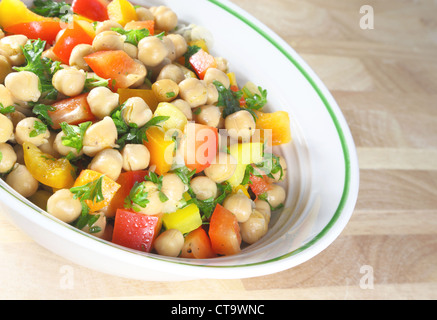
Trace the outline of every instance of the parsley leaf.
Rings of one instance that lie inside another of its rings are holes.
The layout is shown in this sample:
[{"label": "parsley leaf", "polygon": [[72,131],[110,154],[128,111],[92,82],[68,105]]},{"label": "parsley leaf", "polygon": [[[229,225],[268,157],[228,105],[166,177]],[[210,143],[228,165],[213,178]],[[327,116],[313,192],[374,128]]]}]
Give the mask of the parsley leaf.
[{"label": "parsley leaf", "polygon": [[126,36],[126,38],[125,42],[128,43],[138,46],[138,43],[144,38],[150,36],[150,32],[147,28],[141,29],[125,30],[122,28],[111,28],[111,30]]},{"label": "parsley leaf", "polygon": [[93,89],[94,88],[103,86],[104,87],[108,87],[110,79],[105,79],[95,74],[94,73],[92,77],[87,77],[85,81],[84,91],[89,91]]},{"label": "parsley leaf", "polygon": [[37,104],[33,106],[32,112],[36,115],[37,115],[39,119],[48,124],[51,126],[53,125],[53,121],[52,120],[48,114],[48,111],[55,111],[56,109],[56,107],[48,105],[42,104]]},{"label": "parsley leaf", "polygon": [[259,110],[264,107],[264,106],[267,102],[267,90],[264,90],[262,87],[258,86],[258,90],[260,94],[256,93],[252,93],[249,89],[244,87],[242,90],[243,93],[245,98],[247,108],[254,110]]},{"label": "parsley leaf", "polygon": [[146,190],[146,185],[144,181],[142,182],[135,182],[135,183],[131,190],[129,194],[126,198],[124,203],[124,207],[128,209],[132,209],[137,212],[141,210],[137,207],[145,208],[150,201],[147,199],[148,195],[148,193]]},{"label": "parsley leaf", "polygon": [[45,133],[47,131],[47,127],[44,123],[39,121],[35,121],[34,124],[34,130],[33,130],[29,133],[29,137],[36,137],[41,134]]},{"label": "parsley leaf", "polygon": [[99,177],[99,178],[84,185],[71,188],[70,190],[74,195],[74,199],[80,199],[81,201],[90,200],[95,203],[96,203],[100,202],[104,200],[104,197],[102,191],[102,187],[104,175],[103,175]]},{"label": "parsley leaf", "polygon": [[217,88],[219,94],[217,106],[222,106],[224,107],[222,115],[224,119],[231,114],[235,113],[242,110],[247,110],[240,106],[239,98],[242,96],[238,93],[236,93],[231,90],[227,89],[223,84],[216,80],[212,82]]},{"label": "parsley leaf", "polygon": [[82,123],[77,126],[73,125],[70,125],[65,122],[60,123],[61,128],[65,135],[65,136],[61,138],[62,144],[65,146],[71,147],[76,149],[78,154],[82,150],[83,144],[83,140],[85,132],[92,123],[91,121]]},{"label": "parsley leaf", "polygon": [[33,3],[33,8],[31,8],[32,11],[42,16],[49,17],[58,17],[62,18],[64,15],[72,13],[71,5],[70,5],[63,1],[59,2],[50,0],[35,0]]},{"label": "parsley leaf", "polygon": [[11,105],[11,106],[4,107],[2,103],[0,103],[0,113],[2,114],[6,114],[15,112],[15,106]]}]

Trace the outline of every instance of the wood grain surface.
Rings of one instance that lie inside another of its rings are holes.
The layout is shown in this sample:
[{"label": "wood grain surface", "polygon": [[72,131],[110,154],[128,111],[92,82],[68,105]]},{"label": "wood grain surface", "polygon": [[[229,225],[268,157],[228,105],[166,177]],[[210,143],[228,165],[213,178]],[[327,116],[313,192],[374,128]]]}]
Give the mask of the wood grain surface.
[{"label": "wood grain surface", "polygon": [[[290,44],[308,63],[330,89],[348,121],[358,149],[361,179],[359,198],[353,216],[342,234],[330,247],[309,261],[289,270],[263,277],[238,280],[204,280],[181,282],[143,282],[114,277],[78,266],[55,255],[39,246],[0,215],[0,299],[274,299],[437,299],[437,16],[437,0],[305,0],[232,0],[271,28]],[[364,5],[370,5],[374,10],[374,29],[364,29],[359,26],[363,15],[359,9]],[[66,265],[74,270],[74,286],[66,289],[62,284],[62,269]]]}]

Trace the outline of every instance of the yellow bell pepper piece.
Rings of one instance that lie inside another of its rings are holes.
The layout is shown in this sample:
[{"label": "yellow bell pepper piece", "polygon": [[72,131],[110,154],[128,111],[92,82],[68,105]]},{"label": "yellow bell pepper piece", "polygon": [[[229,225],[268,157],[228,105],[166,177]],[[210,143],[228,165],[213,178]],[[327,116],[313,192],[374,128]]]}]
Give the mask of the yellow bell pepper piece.
[{"label": "yellow bell pepper piece", "polygon": [[175,143],[171,138],[167,137],[163,129],[155,126],[150,128],[146,131],[147,141],[142,142],[148,149],[150,153],[150,166],[155,166],[155,171],[158,175],[162,175],[170,171],[173,162]]},{"label": "yellow bell pepper piece", "polygon": [[199,208],[194,204],[190,204],[185,207],[174,212],[164,214],[162,219],[164,227],[167,229],[175,229],[180,230],[182,234],[186,234],[196,229],[202,225],[202,220]]},{"label": "yellow bell pepper piece", "polygon": [[[105,175],[102,180],[102,194],[105,200],[98,202],[94,202],[90,200],[85,200],[85,202],[88,206],[90,210],[90,213],[96,212],[108,206],[115,194],[121,186]],[[80,175],[79,175],[74,183],[73,187],[83,186],[100,178],[103,174],[93,170],[86,169],[81,171]]]},{"label": "yellow bell pepper piece", "polygon": [[117,22],[124,27],[126,23],[138,20],[137,14],[135,9],[133,5],[129,1],[125,0],[114,0],[109,3],[107,8],[109,19]]},{"label": "yellow bell pepper piece", "polygon": [[242,143],[234,144],[229,147],[229,151],[232,156],[237,160],[237,164],[236,169],[232,177],[228,179],[228,181],[232,187],[236,187],[241,184],[243,180],[247,164],[258,163],[262,161],[263,153],[263,143],[257,142],[252,142],[250,143]]},{"label": "yellow bell pepper piece", "polygon": [[236,81],[236,76],[234,72],[229,72],[231,73],[227,73],[227,75],[230,81],[230,85],[233,86],[238,86],[237,79]]},{"label": "yellow bell pepper piece", "polygon": [[72,186],[74,182],[73,176],[75,173],[75,169],[66,158],[55,159],[52,155],[44,153],[37,147],[31,143],[27,142],[23,143],[24,160],[26,167],[35,179],[43,184],[57,189],[68,188]]},{"label": "yellow bell pepper piece", "polygon": [[197,46],[204,50],[205,52],[209,53],[209,50],[207,45],[205,41],[206,40],[200,39],[199,40],[189,41],[188,44],[190,46]]},{"label": "yellow bell pepper piece", "polygon": [[2,28],[6,28],[10,26],[22,23],[26,23],[35,21],[39,21],[52,20],[52,18],[43,17],[35,13],[28,9],[24,3],[19,0],[1,0],[0,5],[0,25]]},{"label": "yellow bell pepper piece", "polygon": [[170,129],[177,129],[183,131],[185,127],[188,122],[187,118],[183,112],[175,106],[173,104],[165,102],[160,102],[154,113],[154,117],[161,116],[167,116],[170,118],[164,122],[160,124],[162,128],[166,131]]}]

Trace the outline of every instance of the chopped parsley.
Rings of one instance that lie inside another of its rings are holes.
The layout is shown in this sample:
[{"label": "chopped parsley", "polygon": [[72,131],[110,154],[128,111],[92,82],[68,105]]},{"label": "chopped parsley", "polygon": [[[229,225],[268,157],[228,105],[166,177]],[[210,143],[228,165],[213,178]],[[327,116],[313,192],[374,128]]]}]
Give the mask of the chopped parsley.
[{"label": "chopped parsley", "polygon": [[102,202],[104,199],[103,192],[102,194],[102,189],[103,179],[105,175],[101,175],[99,178],[84,185],[71,188],[70,190],[74,195],[74,199],[78,199],[82,202],[86,201],[84,200],[89,200],[95,203]]},{"label": "chopped parsley", "polygon": [[246,105],[248,109],[255,110],[259,110],[263,108],[267,102],[267,90],[263,89],[262,87],[258,86],[258,90],[261,94],[255,93],[255,94],[245,87],[241,90],[245,98]]},{"label": "chopped parsley", "polygon": [[77,154],[82,150],[83,144],[83,140],[85,132],[92,123],[91,121],[90,121],[79,124],[78,126],[66,124],[68,123],[64,122],[60,124],[62,130],[65,135],[61,139],[61,141],[64,146],[71,147],[77,150]]},{"label": "chopped parsley", "polygon": [[63,1],[58,2],[50,0],[35,0],[31,9],[34,12],[42,16],[47,17],[56,17],[63,18],[67,14],[71,14],[72,12],[71,5]]},{"label": "chopped parsley", "polygon": [[148,199],[148,193],[146,190],[146,185],[144,181],[142,182],[135,182],[135,183],[131,190],[129,194],[126,198],[124,203],[124,207],[127,209],[132,209],[137,212],[141,210],[137,207],[145,208],[150,201]]},{"label": "chopped parsley", "polygon": [[111,30],[116,32],[122,35],[126,36],[126,38],[125,42],[128,43],[138,46],[138,43],[144,38],[150,36],[150,32],[147,28],[141,29],[125,30],[122,28],[111,28]]},{"label": "chopped parsley", "polygon": [[36,115],[37,115],[40,120],[46,123],[51,126],[53,125],[52,119],[51,118],[48,113],[50,111],[55,111],[56,109],[56,107],[48,105],[42,104],[37,104],[33,106],[32,112]]},{"label": "chopped parsley", "polygon": [[29,137],[36,137],[41,134],[43,134],[47,131],[47,127],[43,122],[39,121],[35,121],[34,124],[33,128],[35,128],[29,133]]},{"label": "chopped parsley", "polygon": [[11,105],[11,106],[4,107],[2,103],[0,103],[0,113],[3,114],[7,114],[15,112],[15,106]]}]

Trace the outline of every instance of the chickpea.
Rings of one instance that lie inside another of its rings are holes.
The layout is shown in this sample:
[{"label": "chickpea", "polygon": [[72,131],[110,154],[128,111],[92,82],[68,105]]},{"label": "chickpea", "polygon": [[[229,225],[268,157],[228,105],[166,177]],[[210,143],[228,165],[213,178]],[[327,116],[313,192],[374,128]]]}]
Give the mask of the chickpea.
[{"label": "chickpea", "polygon": [[42,58],[47,58],[52,60],[53,61],[60,61],[59,57],[57,57],[55,53],[53,51],[53,47],[48,48],[50,49],[45,50],[42,54]]},{"label": "chickpea", "polygon": [[256,128],[255,121],[253,117],[249,112],[245,110],[241,110],[227,116],[225,120],[225,127],[230,137],[236,140],[249,141],[250,137],[254,135]]},{"label": "chickpea", "polygon": [[163,176],[162,181],[162,186],[161,190],[167,197],[170,201],[177,202],[181,200],[183,196],[183,194],[186,190],[186,186],[185,185],[179,177],[179,176],[173,173],[168,173]]},{"label": "chickpea", "polygon": [[5,56],[1,55],[0,56],[0,83],[4,83],[5,78],[8,74],[12,72],[12,69],[10,64],[8,60]]},{"label": "chickpea", "polygon": [[123,160],[123,169],[127,171],[133,171],[146,169],[149,165],[150,161],[150,153],[147,147],[142,144],[126,144],[121,153]]},{"label": "chickpea", "polygon": [[146,37],[141,40],[138,44],[138,59],[147,67],[153,67],[157,66],[167,57],[169,53],[167,48],[164,42],[156,37],[152,36],[150,37]]},{"label": "chickpea", "polygon": [[215,161],[207,168],[204,171],[205,175],[214,181],[214,182],[219,183],[223,182],[229,179],[234,173],[236,169],[237,164],[236,159],[229,154],[223,152],[219,152],[216,157]]},{"label": "chickpea", "polygon": [[222,112],[220,108],[214,105],[205,105],[200,107],[196,110],[195,115],[194,117],[196,122],[213,127],[218,128],[223,123]]},{"label": "chickpea", "polygon": [[38,189],[39,185],[38,181],[33,177],[25,165],[20,164],[16,164],[13,169],[6,178],[6,183],[10,186],[16,191],[24,197],[28,198],[32,196]]},{"label": "chickpea", "polygon": [[182,35],[178,34],[168,34],[167,37],[169,39],[173,42],[175,49],[175,59],[177,59],[179,58],[187,52],[188,46],[188,45],[185,39]]},{"label": "chickpea", "polygon": [[127,124],[131,123],[135,124],[139,127],[141,127],[147,123],[153,117],[153,113],[148,105],[142,98],[138,97],[132,97],[125,101],[125,104],[122,110],[122,117]]},{"label": "chickpea", "polygon": [[206,104],[211,105],[215,105],[218,101],[219,94],[217,89],[214,84],[208,84],[207,87],[207,100]]},{"label": "chickpea", "polygon": [[110,117],[106,117],[101,120],[95,123],[89,127],[86,131],[84,135],[83,144],[83,152],[87,155],[91,157],[95,156],[99,151],[109,148],[114,148],[116,145],[116,141],[118,136],[117,129],[113,121]]},{"label": "chickpea", "polygon": [[169,60],[173,62],[176,58],[176,49],[175,45],[171,39],[166,36],[164,36],[162,40],[168,51],[168,53],[167,57]]},{"label": "chickpea", "polygon": [[268,229],[268,224],[262,213],[258,212],[258,211],[254,209],[247,221],[240,223],[240,229],[242,240],[248,244],[252,244],[256,242],[260,239],[267,233]]},{"label": "chickpea", "polygon": [[52,83],[56,90],[63,94],[67,96],[72,97],[79,95],[83,90],[85,85],[86,77],[86,73],[82,70],[78,70],[74,68],[68,68],[59,70],[55,73],[52,79]]},{"label": "chickpea", "polygon": [[15,164],[17,160],[17,156],[13,148],[10,144],[4,143],[0,143],[0,153],[1,157],[0,162],[0,173],[5,173],[11,170]]},{"label": "chickpea", "polygon": [[41,95],[40,88],[40,82],[38,76],[32,72],[28,71],[21,71],[19,72],[13,72],[7,75],[5,79],[5,87],[9,89],[14,98],[26,102],[37,102]]},{"label": "chickpea", "polygon": [[124,48],[124,43],[126,39],[126,37],[114,31],[102,31],[96,35],[92,43],[92,46],[95,51],[118,50],[123,50]]},{"label": "chickpea", "polygon": [[7,117],[4,115],[0,113],[0,143],[4,143],[13,137],[13,131],[14,129],[12,121]]},{"label": "chickpea", "polygon": [[[22,144],[25,142],[29,142],[33,144],[38,147],[48,142],[50,136],[50,132],[45,126],[41,120],[35,117],[27,117],[20,121],[17,125],[15,131],[15,138],[18,144]],[[35,129],[41,127],[41,131]]]},{"label": "chickpea", "polygon": [[192,110],[190,106],[185,100],[181,99],[177,99],[173,101],[172,100],[172,105],[173,105],[179,109],[181,111],[182,111],[187,118],[188,121],[191,121],[193,118]]},{"label": "chickpea", "polygon": [[159,80],[154,83],[153,82],[152,89],[159,103],[160,102],[171,102],[171,101],[176,99],[176,98],[179,94],[179,87],[177,83],[172,80],[168,79],[162,79],[164,80]]},{"label": "chickpea", "polygon": [[179,83],[180,97],[186,101],[190,104],[191,108],[194,108],[206,104],[208,96],[207,92],[207,88],[205,84],[201,80],[194,78],[186,79]]},{"label": "chickpea", "polygon": [[27,43],[28,39],[25,35],[12,35],[11,36],[7,36],[0,39],[0,53],[7,58],[12,66],[17,66],[21,65],[25,63],[25,59],[21,48]]},{"label": "chickpea", "polygon": [[97,118],[102,119],[105,117],[110,115],[114,109],[118,107],[119,103],[119,94],[111,91],[108,87],[97,87],[92,89],[89,93],[87,97],[87,101],[90,107],[91,111]]},{"label": "chickpea", "polygon": [[2,84],[0,84],[0,103],[5,107],[12,105],[14,105],[14,100],[12,94],[8,88],[7,88]]},{"label": "chickpea", "polygon": [[271,216],[271,209],[269,203],[263,200],[258,199],[254,201],[255,207],[255,209],[263,215],[266,220],[267,224],[270,222]]},{"label": "chickpea", "polygon": [[266,192],[267,194],[267,200],[269,204],[270,204],[272,208],[277,208],[277,207],[285,202],[286,194],[285,190],[282,186],[275,184],[273,184],[271,189]]},{"label": "chickpea", "polygon": [[123,50],[133,59],[137,59],[138,55],[138,48],[134,45],[130,43],[124,43],[124,47]]},{"label": "chickpea", "polygon": [[168,64],[163,67],[160,72],[156,80],[159,81],[159,80],[168,79],[173,81],[178,84],[185,79],[185,78],[184,74],[181,68],[176,65],[172,64]]},{"label": "chickpea", "polygon": [[221,83],[225,88],[229,88],[230,86],[230,80],[226,73],[216,68],[209,68],[206,72],[203,80],[204,80],[206,84],[213,84],[213,81],[217,81]]},{"label": "chickpea", "polygon": [[179,230],[175,229],[168,229],[162,233],[155,239],[154,243],[154,247],[158,254],[165,256],[175,257],[179,256],[180,253],[184,244],[184,236]]},{"label": "chickpea", "polygon": [[196,198],[203,201],[212,198],[216,199],[218,191],[217,184],[212,180],[206,176],[197,176],[191,180],[190,185],[192,189],[196,196]]},{"label": "chickpea", "polygon": [[176,13],[169,8],[165,6],[160,6],[156,7],[152,7],[148,9],[153,13],[153,14],[155,18],[156,28],[160,30],[166,31],[170,31],[172,30],[177,26],[178,20]]},{"label": "chickpea", "polygon": [[145,21],[154,20],[154,16],[152,12],[147,8],[143,7],[138,7],[134,10],[136,10],[137,17],[139,21]]},{"label": "chickpea", "polygon": [[237,217],[237,221],[241,223],[247,221],[252,213],[252,201],[247,196],[242,193],[235,193],[227,196],[223,203],[223,206],[230,211]]},{"label": "chickpea", "polygon": [[69,189],[60,189],[53,194],[47,201],[47,212],[57,218],[64,222],[69,223],[74,221],[80,216],[82,211],[82,207],[81,203],[79,199],[74,199],[73,193],[71,193]]},{"label": "chickpea", "polygon": [[99,172],[106,175],[111,179],[115,181],[117,180],[121,173],[123,164],[123,158],[121,154],[118,150],[114,149],[104,149],[96,154],[89,165],[89,169]]},{"label": "chickpea", "polygon": [[222,57],[217,57],[213,58],[215,59],[217,65],[217,69],[218,69],[224,72],[224,73],[228,73],[228,69],[229,69],[228,65],[228,61],[224,58]]},{"label": "chickpea", "polygon": [[123,26],[117,22],[113,20],[104,20],[106,21],[99,22],[97,23],[96,28],[96,35],[101,33],[105,31],[112,31],[112,28],[123,28]]},{"label": "chickpea", "polygon": [[86,62],[84,58],[86,56],[91,54],[95,52],[95,50],[92,45],[86,44],[77,44],[73,49],[70,56],[69,63],[70,66],[74,66],[85,71],[91,71],[91,69]]},{"label": "chickpea", "polygon": [[98,219],[90,226],[86,225],[81,230],[94,236],[101,238],[104,236],[107,222],[106,216],[102,213],[100,212],[96,212],[98,213],[94,213],[94,215],[99,215]]}]

